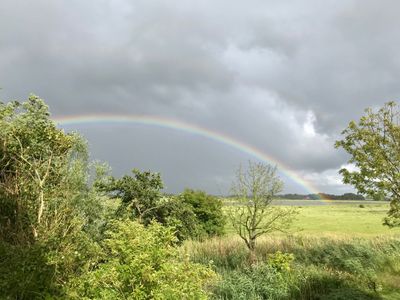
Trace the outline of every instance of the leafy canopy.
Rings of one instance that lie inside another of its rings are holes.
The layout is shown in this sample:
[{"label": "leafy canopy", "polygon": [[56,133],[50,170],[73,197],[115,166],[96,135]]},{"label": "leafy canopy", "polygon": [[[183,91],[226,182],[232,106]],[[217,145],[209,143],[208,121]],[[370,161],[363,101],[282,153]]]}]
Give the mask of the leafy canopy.
[{"label": "leafy canopy", "polygon": [[44,298],[50,295],[61,298],[66,282],[91,264],[99,252],[99,248],[87,231],[98,232],[94,225],[98,223],[92,208],[101,206],[99,199],[87,184],[88,169],[86,144],[77,134],[67,134],[57,128],[55,123],[51,120],[47,105],[36,96],[32,95],[23,103],[16,102],[0,103],[0,258],[0,288],[2,296],[8,299],[27,299]]},{"label": "leafy canopy", "polygon": [[380,199],[389,198],[391,201],[391,207],[385,220],[385,224],[391,226],[400,226],[400,114],[396,102],[389,102],[376,112],[371,109],[366,109],[365,115],[361,117],[358,123],[351,121],[346,129],[342,133],[345,137],[335,143],[335,148],[342,148],[350,154],[349,163],[355,165],[355,171],[348,168],[343,168],[339,171],[343,176],[343,183],[352,184],[360,193],[369,195],[375,199]]},{"label": "leafy canopy", "polygon": [[50,207],[56,204],[54,199],[63,197],[62,193],[75,182],[69,180],[76,167],[72,160],[73,156],[78,161],[86,158],[86,148],[79,136],[72,134],[66,134],[56,126],[49,116],[48,108],[43,101],[36,96],[31,95],[28,100],[22,104],[16,101],[6,104],[0,103],[0,220],[1,224],[0,235],[3,239],[19,243],[23,241],[28,242],[36,238],[54,224],[54,216]]},{"label": "leafy canopy", "polygon": [[99,182],[97,187],[101,190],[108,192],[111,197],[121,199],[121,206],[119,210],[120,214],[124,214],[129,213],[129,217],[136,219],[145,224],[149,224],[153,219],[157,219],[157,210],[162,204],[161,198],[162,198],[161,190],[163,187],[163,183],[159,173],[153,173],[149,171],[142,172],[136,169],[132,169],[132,176],[126,175],[119,179],[112,177],[110,177],[108,181]]}]

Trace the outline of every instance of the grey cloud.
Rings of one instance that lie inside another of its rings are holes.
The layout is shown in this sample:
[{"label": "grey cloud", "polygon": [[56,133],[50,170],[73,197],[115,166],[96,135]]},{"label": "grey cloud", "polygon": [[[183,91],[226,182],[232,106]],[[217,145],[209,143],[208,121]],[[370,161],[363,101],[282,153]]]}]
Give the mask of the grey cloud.
[{"label": "grey cloud", "polygon": [[[0,99],[25,98],[31,91],[46,99],[54,115],[111,112],[159,115],[189,122],[220,132],[257,148],[301,174],[310,174],[310,180],[317,181],[318,174],[329,176],[346,161],[346,154],[333,148],[333,144],[349,121],[359,117],[365,107],[376,106],[399,97],[397,79],[400,74],[399,46],[400,38],[396,32],[400,22],[396,14],[400,4],[395,0],[309,1],[208,1],[190,2],[182,0],[170,1],[129,1],[125,0],[77,1],[58,1],[40,0],[32,2],[4,0],[0,5],[0,87]],[[124,173],[134,166],[162,171],[170,191],[178,191],[189,184],[217,193],[227,191],[236,165],[252,157],[217,143],[163,129],[151,130],[142,127],[100,128],[79,126],[92,144],[92,157],[110,161],[117,175]],[[320,185],[322,189],[342,191],[347,188],[328,182]],[[310,134],[304,128],[310,111],[316,117]],[[286,180],[289,191],[299,189],[290,180]]]}]

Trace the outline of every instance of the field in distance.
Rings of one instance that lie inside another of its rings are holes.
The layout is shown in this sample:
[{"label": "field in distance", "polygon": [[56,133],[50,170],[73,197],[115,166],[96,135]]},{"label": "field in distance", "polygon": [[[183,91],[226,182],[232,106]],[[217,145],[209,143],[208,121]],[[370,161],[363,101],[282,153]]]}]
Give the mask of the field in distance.
[{"label": "field in distance", "polygon": [[[296,235],[333,236],[331,235],[348,236],[371,237],[379,235],[400,235],[400,228],[395,228],[391,229],[386,226],[382,225],[383,219],[389,209],[389,202],[337,200],[332,201],[326,200],[290,200],[280,199],[274,200],[273,205],[288,206],[297,206],[299,211],[296,221],[293,224],[291,232]],[[235,233],[228,220],[226,227],[227,234]],[[225,209],[229,210],[233,203],[229,200],[225,202]]]}]

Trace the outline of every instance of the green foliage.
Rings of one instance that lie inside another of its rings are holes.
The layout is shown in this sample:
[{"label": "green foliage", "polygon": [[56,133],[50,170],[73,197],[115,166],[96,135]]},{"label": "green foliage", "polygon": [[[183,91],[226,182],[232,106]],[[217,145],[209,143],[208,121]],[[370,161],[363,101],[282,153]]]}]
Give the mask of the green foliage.
[{"label": "green foliage", "polygon": [[290,291],[290,283],[289,276],[284,269],[279,270],[272,265],[268,263],[266,264],[260,264],[234,271],[224,274],[223,279],[214,290],[214,298],[217,299],[265,299],[279,299],[288,298]]},{"label": "green foliage", "polygon": [[122,199],[118,215],[121,216],[127,216],[131,219],[147,225],[154,220],[162,224],[174,227],[179,240],[183,240],[189,238],[202,238],[206,236],[218,235],[223,233],[224,225],[224,219],[222,211],[222,202],[218,199],[201,191],[185,190],[182,194],[177,197],[167,197],[162,195],[161,191],[163,184],[159,173],[143,172],[135,169],[132,171],[133,176],[124,175],[121,179],[116,179],[112,177],[106,177],[102,180],[94,183],[99,190],[107,192],[110,197]]},{"label": "green foliage", "polygon": [[64,287],[66,282],[84,270],[90,267],[92,262],[96,261],[101,252],[99,247],[88,235],[84,229],[84,220],[75,209],[71,214],[76,213],[75,217],[64,215],[60,222],[66,227],[58,226],[53,228],[44,234],[37,240],[33,243],[27,245],[23,244],[14,244],[4,241],[0,241],[0,289],[6,298],[15,299],[29,299],[44,298],[44,296],[55,296],[59,297],[64,295]]},{"label": "green foliage", "polygon": [[[83,199],[78,203],[83,219],[84,217],[85,223],[83,229],[90,237],[96,241],[100,241],[103,237],[106,228],[109,221],[115,218],[116,213],[120,205],[120,202],[110,198],[105,193],[98,189],[99,184],[109,181],[111,169],[106,163],[94,162],[89,165],[89,174],[93,174],[93,178],[91,177],[85,180],[87,188],[87,192],[83,195]],[[94,182],[90,185],[88,182]]]},{"label": "green foliage", "polygon": [[137,222],[126,220],[112,222],[104,243],[105,257],[93,269],[75,280],[72,285],[72,291],[76,291],[75,298],[80,299],[204,299],[208,296],[204,289],[211,281],[216,279],[215,274],[207,267],[192,263],[180,257],[176,247],[177,241],[172,229],[153,222],[146,227]]},{"label": "green foliage", "polygon": [[350,158],[349,163],[356,165],[356,170],[351,170],[344,168],[340,170],[344,183],[351,184],[361,193],[371,195],[374,199],[387,198],[391,199],[392,205],[384,224],[394,227],[400,225],[400,212],[399,208],[400,194],[400,113],[395,102],[388,102],[377,112],[367,108],[366,113],[357,123],[352,121],[342,133],[345,136],[343,140],[337,141],[335,145],[337,148],[341,147],[350,154]]},{"label": "green foliage", "polygon": [[86,143],[76,134],[66,134],[56,126],[49,116],[48,108],[42,100],[35,96],[31,96],[25,103],[11,102],[0,106],[0,272],[3,276],[0,281],[2,296],[11,299],[29,299],[51,297],[60,297],[64,295],[64,286],[69,279],[89,267],[92,262],[97,260],[100,250],[89,232],[89,225],[96,217],[93,207],[102,205],[98,196],[88,185],[88,168]]},{"label": "green foliage", "polygon": [[179,197],[164,197],[164,204],[160,210],[159,208],[159,220],[162,220],[164,225],[172,227],[175,229],[175,234],[179,241],[183,241],[187,239],[200,237],[204,234],[192,206],[187,203],[183,202]]},{"label": "green foliage", "polygon": [[111,197],[121,199],[121,205],[119,209],[119,214],[122,215],[126,214],[133,219],[137,219],[144,224],[149,224],[154,219],[162,222],[162,220],[158,220],[159,215],[158,211],[163,205],[161,191],[163,184],[159,173],[153,173],[149,171],[142,172],[134,168],[132,171],[133,176],[126,175],[119,179],[110,176],[108,181],[105,180],[96,182],[97,188],[103,191],[108,192]]},{"label": "green foliage", "polygon": [[195,262],[207,265],[207,264],[211,263],[218,272],[223,272],[227,270],[234,270],[242,267],[248,264],[248,248],[240,241],[232,241],[231,237],[221,237],[199,241],[192,240],[184,242],[184,248],[186,252],[190,253],[192,260]]},{"label": "green foliage", "polygon": [[0,283],[1,299],[34,299],[47,294],[51,294],[55,296],[61,296],[57,290],[57,286],[53,279],[56,271],[54,266],[49,265],[45,254],[47,249],[41,245],[35,245],[24,247],[11,245],[7,243],[0,242]]},{"label": "green foliage", "polygon": [[351,274],[335,270],[319,268],[312,266],[307,267],[300,267],[297,271],[295,275],[289,299],[310,300],[348,300],[346,299],[362,300],[366,299],[373,300],[383,299],[375,292],[367,289],[353,276]]},{"label": "green foliage", "polygon": [[268,256],[268,264],[278,271],[290,271],[291,267],[291,265],[294,259],[294,255],[290,253],[283,253],[280,251],[278,251]]},{"label": "green foliage", "polygon": [[196,235],[191,235],[192,238],[196,237],[220,235],[224,233],[225,218],[222,209],[223,204],[221,200],[213,196],[209,195],[202,191],[195,191],[190,189],[186,189],[180,196],[179,194],[179,200],[190,207],[196,217],[197,225]]},{"label": "green foliage", "polygon": [[12,102],[7,104],[0,104],[0,239],[15,243],[30,243],[49,228],[45,228],[54,225],[54,217],[48,207],[55,204],[52,200],[62,196],[65,184],[72,184],[65,181],[73,168],[70,164],[72,156],[77,157],[87,154],[78,135],[68,135],[56,128],[55,124],[50,120],[48,108],[40,98],[31,95],[25,103]]},{"label": "green foliage", "polygon": [[[381,299],[380,295],[399,288],[400,270],[400,243],[397,239],[383,238],[376,238],[372,240],[352,239],[313,238],[309,237],[261,239],[255,248],[256,263],[246,255],[240,255],[249,252],[240,241],[231,237],[226,237],[200,242],[186,242],[186,249],[191,254],[193,261],[205,264],[211,261],[222,278],[215,290],[214,296],[218,299],[277,299]],[[262,289],[255,284],[260,285],[263,280],[268,289],[287,291],[280,296],[271,290],[267,297],[263,295]],[[269,275],[257,273],[253,267],[267,265]],[[256,279],[248,274],[258,274],[261,278]],[[285,285],[280,285],[280,277]]]}]

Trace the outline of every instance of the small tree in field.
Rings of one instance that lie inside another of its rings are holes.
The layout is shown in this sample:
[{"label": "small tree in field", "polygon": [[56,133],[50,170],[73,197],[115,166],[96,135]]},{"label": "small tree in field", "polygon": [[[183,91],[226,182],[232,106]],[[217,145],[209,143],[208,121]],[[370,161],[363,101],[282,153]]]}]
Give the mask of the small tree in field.
[{"label": "small tree in field", "polygon": [[232,191],[238,205],[233,206],[230,212],[230,219],[235,230],[244,241],[250,251],[254,251],[257,238],[265,234],[275,231],[286,231],[290,225],[297,211],[294,208],[286,209],[279,207],[272,207],[271,203],[275,195],[282,191],[283,183],[276,174],[276,167],[266,164],[249,162],[247,170],[244,170],[240,167],[237,172],[236,179],[232,186]]}]

